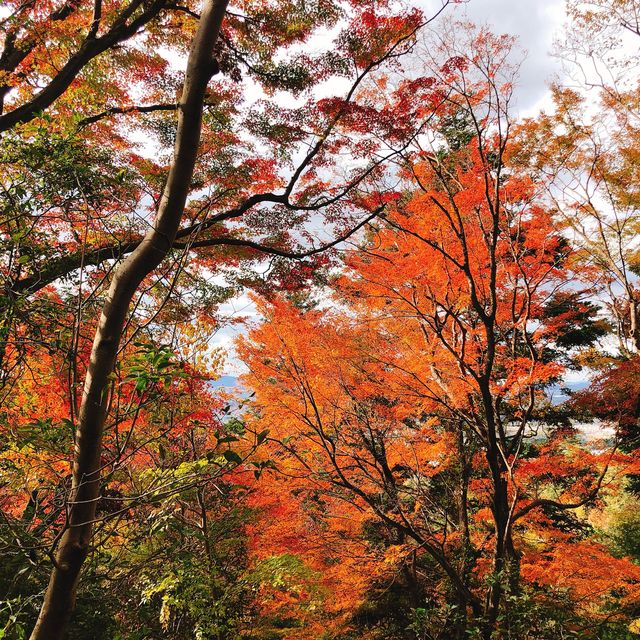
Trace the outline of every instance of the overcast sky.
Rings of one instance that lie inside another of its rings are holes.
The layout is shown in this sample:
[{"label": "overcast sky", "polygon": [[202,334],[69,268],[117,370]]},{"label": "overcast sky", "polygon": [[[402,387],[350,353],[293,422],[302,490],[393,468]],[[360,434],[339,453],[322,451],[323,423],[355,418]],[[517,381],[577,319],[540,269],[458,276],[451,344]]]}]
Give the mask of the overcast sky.
[{"label": "overcast sky", "polygon": [[[521,48],[528,53],[522,66],[520,80],[517,92],[517,110],[521,116],[533,115],[547,102],[548,84],[555,74],[560,74],[559,64],[550,54],[554,37],[558,35],[565,20],[565,7],[564,0],[470,0],[446,9],[450,15],[458,16],[462,19],[466,18],[480,25],[485,24],[489,25],[495,33],[517,36]],[[432,0],[423,3],[426,8],[433,6],[440,0]]]}]

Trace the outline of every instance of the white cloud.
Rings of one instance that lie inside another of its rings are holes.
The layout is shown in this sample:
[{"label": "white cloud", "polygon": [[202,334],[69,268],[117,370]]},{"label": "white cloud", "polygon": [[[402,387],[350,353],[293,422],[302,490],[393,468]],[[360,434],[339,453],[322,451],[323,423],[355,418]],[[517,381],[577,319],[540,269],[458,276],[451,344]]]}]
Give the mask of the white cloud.
[{"label": "white cloud", "polygon": [[[516,94],[516,108],[519,116],[531,116],[549,104],[549,95],[548,84],[553,77],[561,75],[561,65],[551,54],[554,39],[562,28],[565,17],[565,0],[471,0],[448,8],[449,15],[457,19],[468,20],[480,25],[487,25],[496,33],[517,36],[519,47],[527,53],[521,68]],[[427,11],[433,6],[433,0],[423,4]]]}]

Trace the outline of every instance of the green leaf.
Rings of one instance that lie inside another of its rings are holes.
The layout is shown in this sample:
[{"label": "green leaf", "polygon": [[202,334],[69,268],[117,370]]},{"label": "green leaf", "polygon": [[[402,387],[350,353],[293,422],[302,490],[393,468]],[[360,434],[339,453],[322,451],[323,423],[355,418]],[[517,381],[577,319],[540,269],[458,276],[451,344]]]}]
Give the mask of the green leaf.
[{"label": "green leaf", "polygon": [[228,450],[223,453],[224,458],[229,462],[232,462],[236,464],[241,464],[242,462],[242,457],[236,452],[232,450]]}]

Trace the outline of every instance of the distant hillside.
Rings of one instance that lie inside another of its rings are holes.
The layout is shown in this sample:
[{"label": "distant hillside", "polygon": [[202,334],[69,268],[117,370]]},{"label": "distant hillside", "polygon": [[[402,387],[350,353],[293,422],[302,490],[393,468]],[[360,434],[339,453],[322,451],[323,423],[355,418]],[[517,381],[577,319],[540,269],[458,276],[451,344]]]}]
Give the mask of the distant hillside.
[{"label": "distant hillside", "polygon": [[234,387],[238,385],[238,381],[237,377],[233,376],[223,376],[218,379],[214,381],[210,384],[214,387]]},{"label": "distant hillside", "polygon": [[585,380],[583,381],[567,382],[562,384],[554,385],[549,388],[547,392],[553,404],[559,404],[567,400],[569,396],[564,390],[568,390],[572,392],[583,390],[589,386],[589,381]]}]

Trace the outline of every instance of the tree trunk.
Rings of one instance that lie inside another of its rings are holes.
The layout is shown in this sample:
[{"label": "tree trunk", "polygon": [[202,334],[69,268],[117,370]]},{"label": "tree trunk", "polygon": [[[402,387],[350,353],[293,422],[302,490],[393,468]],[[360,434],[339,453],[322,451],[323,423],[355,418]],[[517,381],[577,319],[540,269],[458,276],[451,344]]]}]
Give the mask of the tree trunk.
[{"label": "tree trunk", "polygon": [[108,388],[131,301],[143,279],[157,267],[170,250],[181,220],[193,175],[200,137],[203,104],[208,82],[217,69],[213,53],[228,0],[205,0],[198,27],[189,54],[178,118],[178,125],[172,163],[153,227],[136,250],[122,263],[113,278],[95,335],[86,376],[77,426],[72,488],[69,496],[67,526],[56,553],[54,567],[37,623],[31,635],[31,640],[55,640],[63,638],[66,626],[74,609],[76,590],[81,567],[89,552],[100,488],[102,437],[108,403]]},{"label": "tree trunk", "polygon": [[504,625],[507,629],[511,623],[509,608],[504,596],[516,592],[519,586],[520,568],[518,554],[513,543],[510,521],[510,513],[507,482],[505,478],[506,473],[499,452],[490,446],[487,452],[493,483],[493,500],[492,509],[494,517],[496,543],[495,541],[493,570],[494,574],[489,593],[487,610],[486,614],[487,624],[485,631],[486,640],[491,639],[498,625],[498,621],[502,616]]},{"label": "tree trunk", "polygon": [[630,328],[629,333],[633,343],[636,352],[640,354],[640,331],[639,327],[640,313],[640,301],[636,297],[636,292],[633,290],[629,300],[629,316]]},{"label": "tree trunk", "polygon": [[485,615],[486,619],[486,625],[483,631],[483,640],[491,640],[498,623],[504,594],[505,579],[512,568],[510,564],[510,554],[514,550],[511,536],[509,500],[505,464],[500,452],[494,410],[488,375],[480,384],[487,427],[487,439],[485,456],[490,470],[492,483],[492,508],[495,530],[495,542],[493,564],[493,577],[487,598]]},{"label": "tree trunk", "polygon": [[489,593],[487,613],[487,619],[488,627],[485,634],[486,639],[490,638],[495,628],[499,614],[503,591],[503,586],[506,556],[507,540],[506,542],[508,515],[508,504],[506,484],[501,472],[501,466],[498,458],[499,454],[493,446],[488,447],[487,456],[492,475],[493,487],[493,502],[492,507],[495,529],[495,542],[493,568],[493,578]]},{"label": "tree trunk", "polygon": [[[474,552],[470,533],[468,491],[471,472],[469,458],[472,454],[468,453],[465,441],[464,425],[460,423],[456,429],[457,452],[460,468],[459,476],[458,517],[458,526],[461,530],[463,538],[462,547],[462,556],[460,566],[460,573],[465,584],[471,584],[472,571],[475,563]],[[463,640],[468,637],[467,602],[456,594],[458,609],[454,632],[455,640]]]}]

